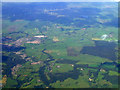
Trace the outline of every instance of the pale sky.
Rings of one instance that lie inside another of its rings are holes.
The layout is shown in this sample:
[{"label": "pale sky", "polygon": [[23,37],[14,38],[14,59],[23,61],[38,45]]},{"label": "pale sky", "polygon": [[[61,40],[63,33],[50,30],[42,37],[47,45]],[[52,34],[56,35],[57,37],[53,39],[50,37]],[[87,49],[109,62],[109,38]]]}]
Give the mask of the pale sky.
[{"label": "pale sky", "polygon": [[116,2],[120,1],[120,0],[0,0],[0,1],[5,2]]}]

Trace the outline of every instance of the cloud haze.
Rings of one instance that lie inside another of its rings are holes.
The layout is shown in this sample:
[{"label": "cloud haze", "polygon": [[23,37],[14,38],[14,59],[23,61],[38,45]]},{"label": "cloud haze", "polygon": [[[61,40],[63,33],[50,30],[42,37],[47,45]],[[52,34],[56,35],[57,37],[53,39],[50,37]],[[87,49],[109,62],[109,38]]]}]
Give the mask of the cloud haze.
[{"label": "cloud haze", "polygon": [[75,1],[71,0],[0,0],[3,2],[116,2],[120,1],[120,0],[73,0]]}]

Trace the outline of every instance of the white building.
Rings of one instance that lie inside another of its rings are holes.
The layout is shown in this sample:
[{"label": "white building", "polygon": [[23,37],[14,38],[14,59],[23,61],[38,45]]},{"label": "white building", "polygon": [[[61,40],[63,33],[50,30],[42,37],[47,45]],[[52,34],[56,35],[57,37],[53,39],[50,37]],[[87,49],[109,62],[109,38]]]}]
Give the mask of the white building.
[{"label": "white building", "polygon": [[101,39],[104,40],[109,36],[106,34],[105,34],[101,36]]}]

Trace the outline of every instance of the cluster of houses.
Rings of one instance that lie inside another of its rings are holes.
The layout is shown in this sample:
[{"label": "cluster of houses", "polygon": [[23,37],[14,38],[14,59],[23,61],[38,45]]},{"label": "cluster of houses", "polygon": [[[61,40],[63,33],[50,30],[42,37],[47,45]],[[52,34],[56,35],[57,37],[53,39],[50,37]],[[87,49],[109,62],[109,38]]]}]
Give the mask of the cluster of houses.
[{"label": "cluster of houses", "polygon": [[33,41],[29,41],[25,43],[27,43],[38,44],[40,44],[40,40],[35,40]]},{"label": "cluster of houses", "polygon": [[29,40],[29,38],[21,38],[19,39],[14,42],[11,42],[16,45],[14,46],[21,46],[21,45]]},{"label": "cluster of houses", "polygon": [[31,61],[32,63],[32,59],[28,57],[27,56],[27,55],[19,51],[17,52],[13,52],[16,54],[21,55],[19,56],[23,58],[21,59],[25,59],[25,61]]},{"label": "cluster of houses", "polygon": [[16,72],[18,71],[19,67],[22,67],[22,65],[18,64],[12,68],[10,69],[12,70],[11,74],[15,76],[17,76]]},{"label": "cluster of houses", "polygon": [[32,62],[31,65],[41,64],[41,61],[37,61],[39,62]]},{"label": "cluster of houses", "polygon": [[[37,35],[39,36],[35,36],[32,38],[21,38],[17,40],[14,42],[11,43],[14,44],[16,46],[20,46],[25,43],[40,44],[41,42],[42,41],[38,38],[44,38],[48,36],[42,35]],[[36,40],[31,40],[31,39],[35,39]]]}]

